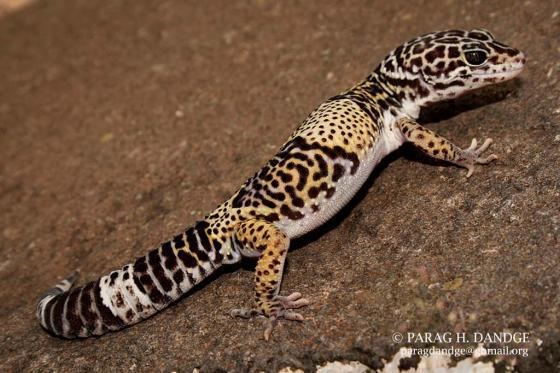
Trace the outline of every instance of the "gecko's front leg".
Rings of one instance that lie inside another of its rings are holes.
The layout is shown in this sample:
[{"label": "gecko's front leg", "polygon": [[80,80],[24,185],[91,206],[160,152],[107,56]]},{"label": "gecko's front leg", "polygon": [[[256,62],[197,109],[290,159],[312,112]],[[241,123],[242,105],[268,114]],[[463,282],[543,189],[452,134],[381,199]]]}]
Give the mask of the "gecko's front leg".
[{"label": "gecko's front leg", "polygon": [[450,141],[440,136],[409,118],[403,118],[396,122],[401,131],[408,141],[412,143],[426,154],[437,159],[447,161],[467,169],[467,177],[471,176],[474,170],[474,165],[479,164],[487,164],[498,158],[495,154],[491,154],[485,158],[480,155],[492,144],[492,139],[486,139],[482,145],[477,148],[477,140],[473,138],[470,147],[463,149],[455,145]]},{"label": "gecko's front leg", "polygon": [[248,309],[235,309],[231,311],[231,316],[246,318],[257,316],[263,316],[268,318],[268,324],[264,333],[264,339],[268,340],[278,319],[283,318],[288,320],[303,321],[303,316],[293,310],[310,304],[308,300],[302,297],[301,293],[295,292],[287,296],[281,296],[279,293],[282,277],[284,264],[289,246],[289,238],[274,225],[265,221],[252,219],[242,223],[237,227],[235,234],[237,241],[243,245],[244,254],[250,256],[259,256],[255,276],[255,307]]}]

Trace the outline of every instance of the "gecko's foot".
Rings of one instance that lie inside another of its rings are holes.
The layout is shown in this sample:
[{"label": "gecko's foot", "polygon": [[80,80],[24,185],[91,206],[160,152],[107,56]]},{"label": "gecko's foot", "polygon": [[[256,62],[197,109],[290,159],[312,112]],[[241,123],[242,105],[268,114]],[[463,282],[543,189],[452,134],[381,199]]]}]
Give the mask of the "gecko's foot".
[{"label": "gecko's foot", "polygon": [[251,318],[257,316],[268,317],[268,323],[264,333],[264,339],[268,341],[277,322],[277,320],[282,318],[287,320],[300,321],[304,320],[303,316],[292,310],[309,305],[310,303],[307,299],[303,298],[301,293],[295,292],[287,296],[276,296],[271,300],[267,300],[257,309],[233,309],[230,313],[231,317]]},{"label": "gecko's foot", "polygon": [[470,146],[466,149],[462,150],[460,157],[455,163],[460,166],[467,168],[467,178],[471,176],[474,170],[474,165],[479,164],[487,164],[499,158],[495,154],[491,154],[486,157],[481,157],[482,153],[487,150],[492,143],[492,139],[488,138],[484,142],[481,146],[477,148],[477,140],[473,139]]}]

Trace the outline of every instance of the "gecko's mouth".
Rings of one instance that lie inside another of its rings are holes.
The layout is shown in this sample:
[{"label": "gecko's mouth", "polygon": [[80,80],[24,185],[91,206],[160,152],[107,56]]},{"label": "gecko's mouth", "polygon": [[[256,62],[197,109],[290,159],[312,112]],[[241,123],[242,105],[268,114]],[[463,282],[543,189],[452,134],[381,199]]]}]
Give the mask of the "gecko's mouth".
[{"label": "gecko's mouth", "polygon": [[519,75],[523,71],[524,67],[522,64],[521,66],[506,70],[507,71],[490,72],[472,73],[472,78],[476,81],[481,81],[485,83],[495,83],[504,81],[512,79]]},{"label": "gecko's mouth", "polygon": [[499,72],[490,72],[478,73],[474,73],[471,75],[479,77],[490,76],[497,76],[501,74],[505,74],[520,73],[524,68],[524,66],[520,66],[522,67],[519,67],[503,71]]},{"label": "gecko's mouth", "polygon": [[506,71],[486,72],[474,72],[473,71],[472,76],[477,77],[494,77],[509,76],[513,77],[518,75],[524,69],[524,65],[522,65],[517,67],[505,70]]}]

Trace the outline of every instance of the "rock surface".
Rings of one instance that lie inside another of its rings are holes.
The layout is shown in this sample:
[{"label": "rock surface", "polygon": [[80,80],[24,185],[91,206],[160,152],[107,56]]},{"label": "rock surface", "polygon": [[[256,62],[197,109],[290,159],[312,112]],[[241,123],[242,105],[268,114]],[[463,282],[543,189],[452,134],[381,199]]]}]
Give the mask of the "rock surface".
[{"label": "rock surface", "polygon": [[[338,1],[328,2],[218,1],[198,2],[45,0],[0,19],[0,302],[0,370],[112,371],[277,370],[287,367],[309,370],[333,360],[357,361],[378,369],[402,346],[391,341],[394,331],[530,331],[530,357],[516,361],[521,371],[553,371],[560,361],[560,173],[560,7],[557,1],[444,1]],[[427,125],[460,145],[469,145],[471,138],[493,137],[500,161],[478,169],[468,181],[463,170],[431,164],[408,146],[392,155],[348,208],[332,223],[301,241],[289,255],[283,290],[301,292],[314,303],[304,311],[305,323],[281,322],[269,343],[262,342],[263,320],[233,320],[226,314],[230,309],[249,304],[253,296],[250,266],[228,270],[164,312],[129,329],[95,339],[71,342],[50,337],[34,319],[35,299],[64,275],[80,267],[83,281],[90,280],[124,264],[190,224],[221,202],[268,159],[315,106],[364,77],[388,51],[417,34],[441,29],[483,27],[528,54],[528,65],[519,80],[481,91],[430,110],[422,116]]]}]

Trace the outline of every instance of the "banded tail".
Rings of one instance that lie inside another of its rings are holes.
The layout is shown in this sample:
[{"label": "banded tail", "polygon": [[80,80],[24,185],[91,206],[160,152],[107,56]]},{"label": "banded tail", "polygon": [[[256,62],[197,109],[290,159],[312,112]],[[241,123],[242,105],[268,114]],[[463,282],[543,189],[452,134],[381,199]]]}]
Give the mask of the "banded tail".
[{"label": "banded tail", "polygon": [[42,326],[54,335],[67,338],[86,337],[103,334],[109,331],[115,331],[144,320],[173,302],[217,269],[222,263],[235,261],[235,257],[223,257],[220,251],[224,239],[209,239],[209,222],[201,221],[181,234],[128,265],[81,287],[70,290],[77,276],[76,272],[55,286],[40,298],[37,307],[37,316]]}]

